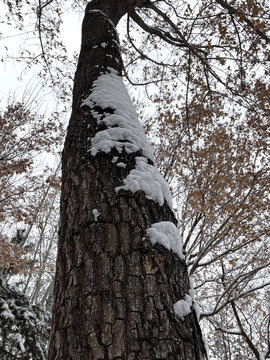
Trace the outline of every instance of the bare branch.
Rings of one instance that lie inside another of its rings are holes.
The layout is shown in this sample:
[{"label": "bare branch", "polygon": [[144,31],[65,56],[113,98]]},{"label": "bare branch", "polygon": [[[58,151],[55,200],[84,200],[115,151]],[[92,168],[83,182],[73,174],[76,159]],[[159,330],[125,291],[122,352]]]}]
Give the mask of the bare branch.
[{"label": "bare branch", "polygon": [[135,22],[143,29],[148,33],[152,35],[155,35],[159,37],[166,42],[178,47],[187,47],[185,43],[180,39],[173,37],[169,32],[165,32],[161,29],[156,27],[151,27],[145,23],[141,17],[134,11],[136,10],[130,10],[129,15],[133,20]]},{"label": "bare branch", "polygon": [[41,8],[39,9],[43,9],[44,8],[53,2],[55,0],[49,0],[47,1],[39,7]]},{"label": "bare branch", "polygon": [[[218,308],[218,305],[222,299],[224,295],[228,293],[229,289],[230,289],[232,293],[232,288],[235,289],[238,285],[239,284],[234,282],[234,284],[230,284],[230,285],[223,293],[220,297],[216,304],[215,308],[211,311],[206,313],[201,313],[201,318],[207,318],[212,316],[218,313],[224,308],[229,305],[233,301],[235,301],[247,296],[253,293],[257,290],[259,290],[266,287],[270,285],[270,282],[263,284],[260,285],[240,294],[234,294],[234,299],[230,298],[221,305]],[[243,276],[250,276],[250,274],[244,274]],[[264,268],[269,266],[269,262],[265,267]],[[238,281],[241,276],[240,276],[237,277]]]},{"label": "bare branch", "polygon": [[53,83],[53,75],[52,75],[50,66],[48,62],[47,55],[46,55],[42,37],[41,21],[42,15],[42,9],[46,6],[54,0],[51,0],[47,2],[47,3],[43,5],[41,4],[41,0],[39,0],[39,5],[37,13],[37,18],[38,22],[37,24],[39,41],[40,43],[42,53],[41,55],[45,63],[47,69],[51,78],[51,79]]},{"label": "bare branch", "polygon": [[258,35],[268,43],[270,44],[270,38],[259,29],[255,27],[255,26],[250,19],[247,18],[244,13],[235,8],[229,4],[224,0],[214,0],[218,3],[225,9],[228,10],[228,11],[231,16],[236,15],[240,16],[243,21],[257,33],[257,35]]},{"label": "bare branch", "polygon": [[235,304],[235,301],[232,301],[231,304],[232,309],[236,319],[237,323],[239,327],[240,333],[242,335],[252,351],[256,357],[257,360],[260,360],[260,356],[259,352],[244,329],[240,318],[238,314],[237,308]]}]

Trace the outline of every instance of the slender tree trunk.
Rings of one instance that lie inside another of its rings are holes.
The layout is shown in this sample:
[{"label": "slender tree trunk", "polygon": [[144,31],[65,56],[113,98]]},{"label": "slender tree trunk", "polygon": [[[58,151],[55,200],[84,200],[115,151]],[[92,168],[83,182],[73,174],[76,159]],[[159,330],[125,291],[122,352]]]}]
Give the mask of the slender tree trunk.
[{"label": "slender tree trunk", "polygon": [[[143,191],[131,192],[122,190],[116,194],[115,188],[122,185],[124,180],[135,165],[135,156],[142,156],[140,150],[136,153],[128,153],[123,149],[120,157],[128,166],[119,168],[112,159],[120,154],[115,148],[108,152],[100,152],[95,156],[91,155],[89,139],[93,138],[105,126],[99,124],[88,106],[81,106],[83,100],[90,94],[93,83],[103,72],[114,69],[121,75],[122,65],[117,36],[114,26],[127,11],[129,6],[142,5],[145,1],[126,0],[112,1],[95,1],[88,3],[82,29],[82,46],[74,83],[73,110],[63,153],[63,176],[61,206],[61,222],[55,286],[52,329],[48,360],[124,359],[203,359],[204,349],[199,326],[194,311],[180,320],[173,311],[173,305],[187,294],[189,289],[189,282],[186,264],[175,253],[160,246],[152,246],[145,231],[154,223],[161,221],[177,222],[167,203],[161,206],[153,200],[147,199]],[[95,111],[101,116],[105,113],[113,113],[114,109],[96,107]],[[93,215],[94,208],[101,214],[97,217]]]}]

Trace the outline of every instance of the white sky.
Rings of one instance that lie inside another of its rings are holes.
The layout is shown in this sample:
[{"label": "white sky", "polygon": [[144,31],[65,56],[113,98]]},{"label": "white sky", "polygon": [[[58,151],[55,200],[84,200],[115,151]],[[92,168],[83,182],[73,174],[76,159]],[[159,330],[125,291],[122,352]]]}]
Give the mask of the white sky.
[{"label": "white sky", "polygon": [[[18,34],[18,30],[14,30],[11,26],[5,26],[1,23],[1,31],[2,35],[0,38],[0,52],[4,59],[0,64],[1,81],[0,82],[0,93],[1,107],[3,107],[8,99],[8,97],[15,95],[18,100],[25,90],[26,85],[28,89],[33,90],[39,81],[36,75],[38,71],[38,67],[34,67],[25,71],[25,64],[16,61],[12,59],[5,59],[6,50],[4,46],[8,46],[9,53],[16,53],[16,51],[22,42],[22,38],[13,35]],[[79,51],[81,38],[81,20],[78,13],[72,12],[74,13],[66,13],[63,17],[64,21],[61,27],[61,38],[66,46],[69,54],[72,54]],[[3,5],[0,5],[0,11],[3,11]],[[53,101],[53,97],[51,100],[47,101]],[[13,47],[15,51],[12,51]]]}]

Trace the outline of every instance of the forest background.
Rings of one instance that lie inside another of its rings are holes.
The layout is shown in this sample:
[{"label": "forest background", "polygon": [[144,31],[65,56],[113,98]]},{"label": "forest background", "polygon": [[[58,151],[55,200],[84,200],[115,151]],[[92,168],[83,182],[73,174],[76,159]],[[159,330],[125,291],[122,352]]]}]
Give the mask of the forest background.
[{"label": "forest background", "polygon": [[[195,284],[196,297],[200,310],[201,326],[208,340],[211,359],[233,360],[240,359],[267,359],[270,355],[269,326],[270,322],[269,255],[269,68],[270,61],[269,36],[270,9],[266,1],[225,2],[221,1],[152,1],[154,8],[145,13],[134,13],[122,22],[120,33],[125,70],[125,80],[149,139],[154,148],[157,166],[171,187],[188,267]],[[72,24],[70,35],[74,33],[74,16],[79,29],[86,1],[2,1],[1,60],[5,69],[14,69],[21,79],[18,92],[16,83],[12,84],[13,92],[2,98],[0,121],[0,257],[1,277],[0,300],[0,352],[3,356],[29,359],[34,352],[41,359],[45,356],[52,296],[57,240],[60,184],[60,152],[71,105],[72,83],[77,57],[73,52],[70,39],[63,35]],[[135,29],[138,23],[145,29],[139,32]],[[11,80],[9,74],[2,85]],[[165,28],[160,21],[160,16],[166,23]],[[29,331],[34,341],[29,341]]]}]

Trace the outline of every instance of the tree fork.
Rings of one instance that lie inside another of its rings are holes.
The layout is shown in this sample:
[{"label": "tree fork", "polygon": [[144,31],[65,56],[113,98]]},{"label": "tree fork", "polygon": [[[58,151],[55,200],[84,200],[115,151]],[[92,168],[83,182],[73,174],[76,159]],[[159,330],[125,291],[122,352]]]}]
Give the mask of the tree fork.
[{"label": "tree fork", "polygon": [[[194,310],[180,320],[173,311],[173,305],[188,294],[190,286],[186,264],[175,253],[160,246],[152,246],[145,231],[154,223],[161,221],[177,222],[166,201],[162,206],[153,200],[146,199],[144,191],[131,192],[122,190],[116,194],[115,189],[123,184],[124,180],[135,166],[136,156],[142,156],[141,151],[134,153],[127,153],[124,148],[120,158],[125,161],[127,167],[119,167],[111,160],[120,154],[114,149],[107,153],[99,151],[96,156],[91,156],[89,139],[93,139],[100,129],[100,125],[88,106],[82,106],[83,100],[90,94],[95,80],[109,69],[121,75],[122,63],[115,26],[122,16],[131,8],[137,6],[147,6],[148,1],[109,1],[92,0],[87,6],[82,28],[82,45],[74,82],[73,99],[73,108],[63,153],[62,168],[61,220],[55,285],[52,327],[48,360],[125,359],[161,359],[198,360],[204,358],[205,352],[200,330]],[[113,108],[101,108],[95,109],[101,117],[106,113],[115,113]],[[98,217],[94,214],[95,208],[100,213]]]}]

